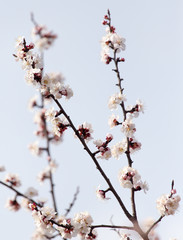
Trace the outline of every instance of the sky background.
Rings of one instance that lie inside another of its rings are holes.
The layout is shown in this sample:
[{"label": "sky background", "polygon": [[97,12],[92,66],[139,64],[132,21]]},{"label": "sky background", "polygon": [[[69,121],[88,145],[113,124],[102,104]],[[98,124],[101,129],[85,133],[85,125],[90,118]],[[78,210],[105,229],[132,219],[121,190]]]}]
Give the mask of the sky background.
[{"label": "sky background", "polygon": [[[149,217],[157,219],[159,215],[156,208],[156,199],[164,193],[169,193],[172,179],[175,179],[175,187],[183,200],[183,181],[182,174],[183,164],[182,147],[183,119],[182,108],[183,98],[182,94],[183,88],[182,78],[183,74],[182,62],[183,50],[183,2],[179,0],[143,0],[119,1],[99,0],[88,1],[80,0],[71,1],[55,0],[37,0],[27,1],[19,0],[13,1],[8,0],[0,2],[1,56],[1,84],[0,104],[2,117],[0,118],[1,134],[1,156],[0,165],[5,165],[7,172],[18,173],[22,181],[21,191],[25,192],[28,187],[33,186],[39,190],[40,197],[48,198],[48,205],[52,203],[49,200],[49,184],[39,185],[36,179],[37,174],[46,166],[45,157],[41,158],[32,157],[27,148],[28,144],[34,142],[36,138],[33,133],[36,129],[33,119],[33,114],[27,110],[28,101],[35,93],[35,89],[26,85],[24,78],[24,72],[12,56],[14,52],[15,39],[19,36],[25,36],[28,42],[32,40],[30,33],[33,26],[30,20],[30,13],[33,12],[37,22],[46,25],[58,35],[56,42],[45,54],[45,72],[62,72],[74,92],[74,97],[67,102],[63,101],[63,105],[77,127],[85,121],[92,124],[94,131],[94,139],[104,139],[107,133],[111,132],[114,136],[113,145],[124,137],[118,129],[110,130],[107,122],[111,113],[107,106],[109,97],[117,91],[115,74],[111,70],[113,65],[106,65],[100,61],[100,41],[105,32],[105,28],[101,23],[107,9],[111,9],[112,23],[116,28],[117,33],[126,39],[126,51],[121,54],[126,60],[120,69],[124,80],[125,93],[129,104],[135,104],[136,99],[140,98],[145,104],[145,113],[135,120],[137,130],[136,137],[142,144],[142,150],[133,155],[134,166],[149,185],[149,193],[138,192],[136,201],[140,222]],[[79,142],[74,137],[70,129],[65,135],[63,144],[52,147],[51,151],[54,159],[59,163],[59,167],[54,176],[57,200],[60,214],[64,213],[72,199],[77,186],[80,186],[80,193],[76,203],[70,214],[71,218],[76,212],[87,211],[92,215],[95,224],[108,224],[112,215],[115,225],[123,225],[128,223],[116,201],[110,193],[111,200],[104,202],[99,201],[96,197],[95,190],[99,183],[105,190],[107,186]],[[22,240],[30,239],[34,228],[33,220],[29,212],[23,209],[17,213],[11,212],[4,208],[5,203],[8,197],[14,196],[13,192],[0,185],[0,212],[1,238],[5,240],[16,239]],[[178,212],[173,216],[166,217],[159,226],[157,230],[162,240],[174,237],[180,240],[183,239],[183,207],[182,203]],[[125,203],[130,207],[129,203],[130,195],[128,189],[122,189],[117,179],[118,173],[127,163],[125,155],[119,160],[112,159],[108,161],[100,160],[102,166],[110,178]],[[119,239],[116,233],[110,230],[99,230],[99,239]],[[1,173],[0,178],[4,179],[5,173]],[[94,150],[93,143],[88,144]]]}]

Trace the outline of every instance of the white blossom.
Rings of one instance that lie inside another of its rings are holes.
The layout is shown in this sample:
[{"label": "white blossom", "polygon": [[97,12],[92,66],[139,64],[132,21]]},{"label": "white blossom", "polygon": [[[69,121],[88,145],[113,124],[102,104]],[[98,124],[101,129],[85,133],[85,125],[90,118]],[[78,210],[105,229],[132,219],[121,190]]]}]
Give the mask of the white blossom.
[{"label": "white blossom", "polygon": [[136,130],[135,125],[132,121],[131,117],[128,116],[126,120],[122,123],[122,126],[121,131],[126,135],[124,136],[133,138],[133,136]]},{"label": "white blossom", "polygon": [[119,177],[118,175],[119,181],[122,187],[127,188],[132,188],[136,191],[139,191],[143,189],[145,193],[148,189],[148,186],[146,182],[142,182],[141,177],[136,169],[135,169],[131,167],[127,166],[128,167],[124,167],[119,173]]},{"label": "white blossom", "polygon": [[134,138],[129,138],[129,150],[131,154],[132,152],[132,154],[137,151],[141,149],[141,143],[139,142],[133,137]]},{"label": "white blossom", "polygon": [[54,107],[51,108],[46,110],[45,115],[47,121],[51,121],[54,120],[56,114],[56,110],[55,112]]},{"label": "white blossom", "polygon": [[55,98],[58,99],[62,98],[62,96],[65,96],[66,99],[70,99],[73,95],[73,91],[72,90],[68,85],[64,85],[64,77],[59,73],[48,73],[43,77],[41,82],[44,87],[42,87],[41,92],[45,92],[46,91],[50,92],[50,94],[54,95]]},{"label": "white blossom", "polygon": [[38,174],[38,181],[42,184],[44,180],[50,178],[50,167],[49,166],[47,167]]},{"label": "white blossom", "polygon": [[46,233],[49,232],[47,233],[52,233],[56,230],[52,227],[52,222],[51,224],[50,220],[54,220],[55,216],[56,216],[54,210],[55,209],[50,208],[46,206],[47,207],[42,207],[39,211],[37,210],[32,210],[32,215],[34,219],[36,227],[41,231]]},{"label": "white blossom", "polygon": [[50,31],[48,31],[47,27],[43,25],[36,25],[32,30],[32,37],[34,40],[36,47],[41,51],[42,51],[49,48],[49,47],[53,44],[54,40],[58,37]]},{"label": "white blossom", "polygon": [[125,188],[133,188],[133,184],[137,183],[141,178],[137,171],[138,170],[136,170],[132,168],[127,166],[128,167],[124,167],[119,173],[119,179],[121,186],[123,186]]},{"label": "white blossom", "polygon": [[[82,237],[89,233],[89,226],[92,224],[93,220],[89,213],[87,212],[81,212],[76,214],[73,220],[75,228],[76,228],[80,235],[80,237]],[[83,237],[82,239],[84,239]]]},{"label": "white blossom", "polygon": [[108,123],[110,127],[111,128],[112,128],[118,125],[118,121],[119,117],[117,114],[117,116],[113,114],[112,114],[109,119],[108,122]]},{"label": "white blossom", "polygon": [[159,199],[158,198],[156,202],[157,204],[157,208],[160,213],[162,216],[167,215],[165,216],[170,215],[174,215],[179,206],[179,203],[181,199],[179,195],[174,196],[172,195],[173,196],[165,195],[166,194],[162,195]]},{"label": "white blossom", "polygon": [[41,77],[42,73],[41,69],[37,68],[31,68],[27,70],[25,75],[25,79],[28,85],[32,85],[36,86],[39,84],[37,83],[41,81]]},{"label": "white blossom", "polygon": [[7,208],[11,211],[18,211],[20,208],[21,207],[19,203],[14,199],[8,199],[5,206]]},{"label": "white blossom", "polygon": [[107,200],[111,198],[106,198],[106,192],[103,190],[101,190],[100,185],[99,185],[96,190],[96,195],[98,199],[103,200]]},{"label": "white blossom", "polygon": [[59,231],[63,239],[71,239],[71,238],[76,236],[77,234],[78,233],[76,228],[75,228],[73,220],[70,218],[65,218],[64,216],[60,216],[57,220],[58,223],[61,224],[65,225],[66,226],[67,224],[68,228],[61,227],[57,226],[57,230]]},{"label": "white blossom", "polygon": [[10,173],[5,176],[5,181],[6,183],[10,183],[13,187],[20,187],[21,185],[21,183],[18,175],[16,174],[14,174]]},{"label": "white blossom", "polygon": [[49,167],[51,172],[54,173],[58,167],[58,165],[55,160],[50,160],[49,163]]},{"label": "white blossom", "polygon": [[[109,142],[107,140],[104,142],[103,141],[99,139],[100,140],[96,140],[92,143],[94,143],[98,149],[100,153],[100,154],[97,158],[105,159],[108,160],[111,156],[111,149],[107,146]],[[110,142],[112,139],[113,137],[110,133],[109,139],[111,139]],[[106,139],[109,137],[107,135]]]},{"label": "white blossom", "polygon": [[130,105],[126,107],[126,109],[132,118],[133,117],[138,117],[140,112],[144,113],[144,105],[140,99],[137,99],[136,101],[136,105],[132,106],[134,105]]},{"label": "white blossom", "polygon": [[28,199],[24,198],[23,197],[21,203],[21,207],[22,207],[29,211],[31,210],[29,206],[30,202],[31,203]]},{"label": "white blossom", "polygon": [[91,133],[93,133],[92,125],[86,122],[83,123],[83,124],[78,127],[78,132],[81,137],[87,141],[91,140],[93,137],[92,138]]},{"label": "white blossom", "polygon": [[39,146],[39,145],[38,141],[33,142],[35,143],[29,144],[29,146],[28,147],[31,153],[36,156],[40,156],[42,152]]},{"label": "white blossom", "polygon": [[52,130],[55,135],[59,137],[61,137],[61,136],[66,129],[67,129],[68,123],[67,118],[66,120],[65,116],[61,116],[60,118],[58,117],[52,119],[53,128]]},{"label": "white blossom", "polygon": [[103,37],[101,41],[102,51],[105,51],[108,55],[109,53],[109,49],[112,48],[118,52],[120,52],[122,50],[124,51],[126,47],[125,44],[125,39],[121,37],[115,32],[111,32],[108,26],[106,29],[106,36]]},{"label": "white blossom", "polygon": [[31,187],[30,187],[26,190],[25,195],[26,196],[30,198],[37,196],[38,196],[38,192],[35,188]]},{"label": "white blossom", "polygon": [[22,64],[22,69],[27,70],[32,68],[41,69],[43,68],[43,62],[41,56],[36,53],[31,52],[33,51],[29,51],[26,53],[26,57],[23,59]]},{"label": "white blossom", "polygon": [[117,109],[118,105],[122,103],[122,101],[126,101],[125,95],[124,95],[119,92],[120,93],[116,93],[112,95],[109,99],[108,105],[109,109],[113,110],[116,109]]},{"label": "white blossom", "polygon": [[126,152],[127,150],[127,143],[126,139],[121,140],[123,141],[116,143],[113,147],[112,145],[111,153],[112,151],[112,156],[117,159],[119,159],[120,155]]}]

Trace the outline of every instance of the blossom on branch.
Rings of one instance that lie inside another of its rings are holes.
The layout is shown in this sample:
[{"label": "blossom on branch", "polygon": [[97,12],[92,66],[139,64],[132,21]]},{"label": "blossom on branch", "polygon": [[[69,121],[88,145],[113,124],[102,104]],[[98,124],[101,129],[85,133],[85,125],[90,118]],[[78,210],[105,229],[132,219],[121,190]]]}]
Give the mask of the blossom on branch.
[{"label": "blossom on branch", "polygon": [[96,146],[98,149],[100,153],[100,157],[99,155],[98,158],[105,159],[107,160],[108,159],[111,157],[111,151],[109,147],[108,146],[109,142],[113,139],[113,136],[110,134],[109,133],[106,137],[106,141],[104,142],[101,140],[96,140],[93,142]]},{"label": "blossom on branch", "polygon": [[77,230],[78,234],[80,235],[81,239],[85,239],[86,235],[88,234],[90,229],[89,228],[90,225],[92,224],[93,220],[89,213],[87,212],[79,212],[81,213],[77,213],[73,219],[74,225]]},{"label": "blossom on branch", "polygon": [[57,35],[52,33],[51,31],[48,31],[47,27],[43,25],[40,25],[36,24],[36,25],[32,30],[32,36],[35,41],[35,43],[36,47],[40,49],[41,50],[47,49],[52,45],[54,41],[57,37]]},{"label": "blossom on branch", "polygon": [[33,208],[32,213],[32,215],[34,219],[36,227],[41,231],[47,233],[51,233],[55,232],[55,230],[51,221],[55,219],[56,214],[54,210],[55,209],[50,208],[48,206],[40,208],[40,210],[36,209]]},{"label": "blossom on branch", "polygon": [[135,125],[132,121],[131,117],[129,115],[126,120],[122,123],[122,126],[121,130],[125,135],[127,137],[133,138],[133,136],[136,131]]},{"label": "blossom on branch", "polygon": [[73,95],[73,91],[72,90],[68,85],[64,85],[64,77],[59,73],[47,73],[43,78],[41,82],[42,85],[41,90],[42,93],[48,92],[53,95],[54,95],[55,98],[58,99],[62,98],[62,96],[65,96],[66,99],[70,99]]},{"label": "blossom on branch", "polygon": [[58,226],[56,228],[60,233],[63,239],[71,239],[71,238],[76,236],[77,235],[77,231],[74,225],[73,219],[69,218],[65,218],[64,216],[59,216],[61,217],[57,218],[57,222],[61,225],[61,224],[65,226],[66,227],[62,227]]},{"label": "blossom on branch", "polygon": [[7,208],[11,211],[18,211],[21,207],[19,203],[18,203],[16,199],[8,199],[5,206]]},{"label": "blossom on branch", "polygon": [[137,100],[136,101],[136,105],[134,106],[127,106],[126,110],[130,113],[132,117],[138,117],[140,112],[144,113],[144,105],[140,99],[139,99]]},{"label": "blossom on branch", "polygon": [[38,181],[42,184],[44,181],[45,180],[50,178],[50,167],[49,166],[47,167],[42,171],[39,173],[38,177]]},{"label": "blossom on branch", "polygon": [[20,187],[21,185],[20,179],[19,178],[17,174],[12,174],[10,173],[5,176],[5,181],[6,183],[10,183],[12,185],[10,186],[16,187]]},{"label": "blossom on branch", "polygon": [[29,144],[29,146],[28,147],[31,153],[36,156],[40,156],[42,154],[42,150],[40,149],[38,141],[33,142],[35,143]]},{"label": "blossom on branch", "polygon": [[113,110],[116,109],[117,109],[118,105],[122,103],[124,101],[126,101],[126,99],[125,95],[124,95],[119,92],[120,93],[116,93],[111,96],[109,100],[108,105],[109,109]]},{"label": "blossom on branch", "polygon": [[146,182],[142,182],[141,177],[136,169],[135,169],[131,167],[127,166],[128,167],[124,167],[119,173],[119,181],[122,187],[127,188],[132,188],[136,191],[139,191],[143,189],[145,193],[148,189],[148,186]]},{"label": "blossom on branch", "polygon": [[134,138],[129,138],[129,149],[130,153],[133,153],[141,149],[141,143],[139,142],[133,137]]},{"label": "blossom on branch", "polygon": [[158,198],[156,202],[157,204],[157,208],[161,215],[163,216],[174,215],[179,206],[179,203],[181,199],[179,195],[174,196],[173,194],[169,195],[164,195],[166,194],[162,195],[159,199]]},{"label": "blossom on branch", "polygon": [[63,116],[61,118],[57,117],[52,119],[53,128],[53,132],[56,136],[61,137],[63,133],[67,128],[68,127],[68,123],[67,119]]},{"label": "blossom on branch", "polygon": [[108,200],[111,198],[106,198],[106,193],[108,190],[105,191],[100,189],[100,185],[99,185],[96,190],[96,195],[98,199],[103,200]]},{"label": "blossom on branch", "polygon": [[111,61],[106,59],[109,58],[110,50],[111,49],[115,50],[117,52],[124,51],[126,47],[125,43],[125,39],[121,37],[115,32],[114,28],[106,26],[106,36],[103,37],[101,41],[102,50],[101,53],[101,60],[107,64]]},{"label": "blossom on branch", "polygon": [[120,155],[126,152],[127,150],[127,141],[128,140],[124,139],[122,141],[115,144],[112,148],[112,155],[114,158],[119,159]]},{"label": "blossom on branch", "polygon": [[86,122],[83,123],[83,124],[78,127],[78,132],[81,137],[85,140],[88,141],[94,138],[91,136],[91,133],[93,133],[92,125]]},{"label": "blossom on branch", "polygon": [[120,124],[118,121],[119,117],[117,114],[117,116],[113,114],[112,114],[108,121],[108,123],[110,127],[111,128],[112,128]]}]

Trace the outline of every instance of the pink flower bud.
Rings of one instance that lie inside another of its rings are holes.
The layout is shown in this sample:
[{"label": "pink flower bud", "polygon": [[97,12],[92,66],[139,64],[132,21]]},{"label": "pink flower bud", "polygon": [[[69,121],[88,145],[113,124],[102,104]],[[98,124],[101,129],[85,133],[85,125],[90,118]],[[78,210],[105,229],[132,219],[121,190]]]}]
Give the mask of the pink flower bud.
[{"label": "pink flower bud", "polygon": [[171,192],[171,194],[176,194],[176,189],[172,189]]},{"label": "pink flower bud", "polygon": [[107,25],[107,21],[104,20],[102,23],[103,25]]}]

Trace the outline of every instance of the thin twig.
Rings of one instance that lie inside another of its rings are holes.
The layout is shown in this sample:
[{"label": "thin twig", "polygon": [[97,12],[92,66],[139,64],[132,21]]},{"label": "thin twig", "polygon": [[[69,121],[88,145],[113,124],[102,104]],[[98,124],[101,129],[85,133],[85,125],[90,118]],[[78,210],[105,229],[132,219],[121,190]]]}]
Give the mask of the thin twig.
[{"label": "thin twig", "polygon": [[77,200],[77,197],[79,193],[79,187],[77,187],[77,188],[72,201],[69,206],[67,210],[66,208],[66,213],[64,214],[65,218],[69,213],[74,205],[76,200]]},{"label": "thin twig", "polygon": [[158,220],[152,224],[152,225],[148,230],[146,233],[148,235],[153,228],[162,220],[164,216],[160,216]]}]

